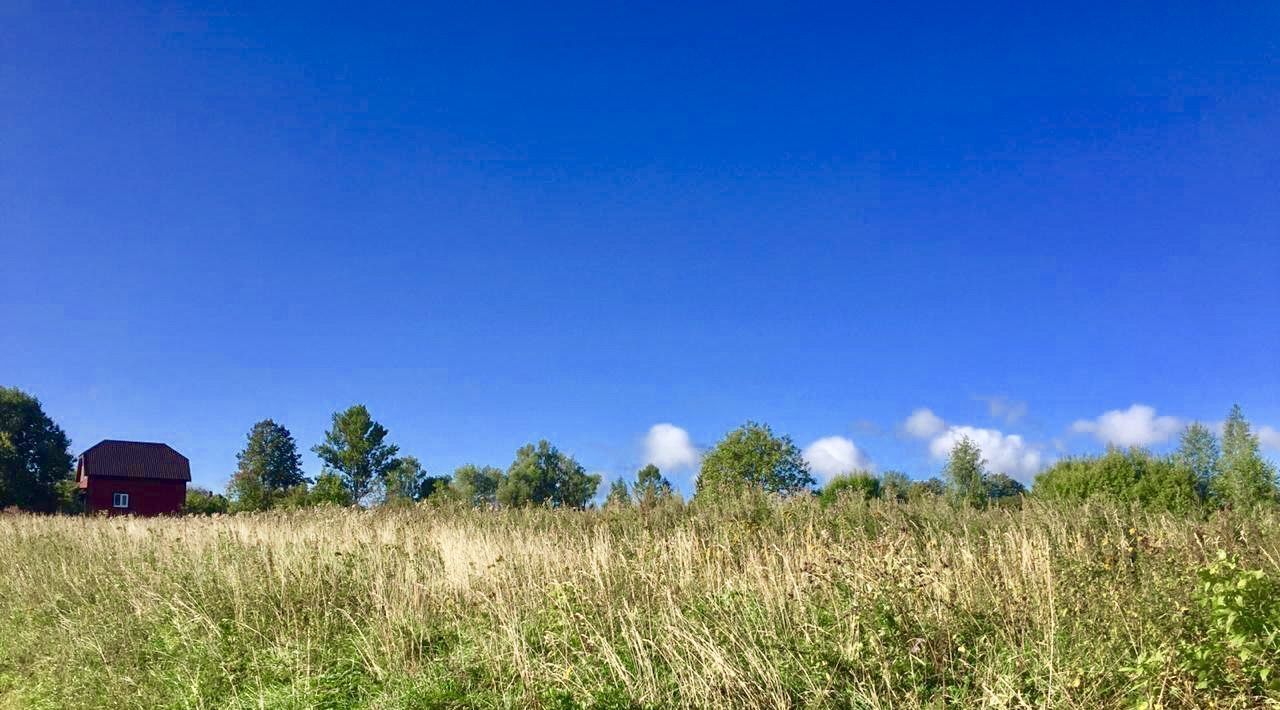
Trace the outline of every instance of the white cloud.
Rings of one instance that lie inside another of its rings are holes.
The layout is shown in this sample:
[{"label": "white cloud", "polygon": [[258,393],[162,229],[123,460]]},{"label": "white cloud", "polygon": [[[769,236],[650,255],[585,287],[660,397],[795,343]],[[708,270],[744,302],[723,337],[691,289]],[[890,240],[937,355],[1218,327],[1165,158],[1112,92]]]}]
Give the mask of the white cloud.
[{"label": "white cloud", "polygon": [[1045,459],[1039,447],[1029,444],[1019,435],[1005,434],[997,430],[967,426],[951,426],[930,441],[929,448],[932,457],[941,460],[946,459],[951,450],[962,438],[967,437],[977,444],[987,462],[987,469],[994,473],[1004,473],[1025,480],[1037,473],[1044,465]]},{"label": "white cloud", "polygon": [[692,442],[687,431],[670,423],[660,423],[651,427],[644,440],[645,456],[646,463],[652,463],[665,471],[692,468],[698,463],[699,454]]},{"label": "white cloud", "polygon": [[934,437],[943,432],[946,428],[945,422],[928,408],[921,408],[914,411],[904,422],[904,429],[911,435],[917,438],[926,439]]},{"label": "white cloud", "polygon": [[1266,425],[1258,427],[1257,436],[1262,447],[1280,451],[1280,430]]},{"label": "white cloud", "polygon": [[1015,424],[1027,414],[1028,408],[1025,402],[1014,400],[1002,395],[979,399],[987,404],[989,413],[993,418],[1002,419],[1009,424]]},{"label": "white cloud", "polygon": [[1133,446],[1148,446],[1166,441],[1180,430],[1184,424],[1180,419],[1170,416],[1157,416],[1154,408],[1147,405],[1134,404],[1126,410],[1111,410],[1092,420],[1078,420],[1071,426],[1074,432],[1091,434],[1101,442],[1124,447]]},{"label": "white cloud", "polygon": [[1020,435],[1006,434],[994,429],[957,425],[950,425],[927,408],[921,408],[912,413],[903,424],[904,429],[914,437],[929,440],[928,446],[931,456],[938,460],[945,460],[954,446],[964,437],[971,439],[979,448],[990,472],[1001,472],[1020,479],[1026,480],[1041,470],[1048,461],[1041,446],[1027,442]]},{"label": "white cloud", "polygon": [[850,439],[839,436],[831,436],[817,439],[804,449],[803,456],[812,470],[824,482],[837,475],[857,470],[870,470],[873,465],[869,458]]}]

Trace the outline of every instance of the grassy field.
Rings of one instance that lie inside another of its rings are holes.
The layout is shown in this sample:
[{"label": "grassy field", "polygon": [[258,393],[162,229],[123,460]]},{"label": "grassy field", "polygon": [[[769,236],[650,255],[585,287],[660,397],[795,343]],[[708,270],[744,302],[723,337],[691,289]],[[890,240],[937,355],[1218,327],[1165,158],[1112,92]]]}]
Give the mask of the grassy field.
[{"label": "grassy field", "polygon": [[1180,518],[1099,507],[958,511],[938,502],[897,505],[848,501],[826,508],[803,499],[784,503],[745,502],[713,511],[676,506],[655,512],[479,511],[421,508],[367,511],[328,509],[252,515],[147,520],[0,515],[0,708],[122,707],[916,707],[1256,707],[1276,704],[1280,691],[1270,670],[1280,661],[1280,519],[1274,514]]}]

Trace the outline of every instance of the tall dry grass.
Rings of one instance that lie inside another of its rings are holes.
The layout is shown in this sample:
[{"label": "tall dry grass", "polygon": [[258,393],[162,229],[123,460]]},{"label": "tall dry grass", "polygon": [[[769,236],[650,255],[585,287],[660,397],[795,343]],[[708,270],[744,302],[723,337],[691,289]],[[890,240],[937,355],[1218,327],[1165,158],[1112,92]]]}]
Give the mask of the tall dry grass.
[{"label": "tall dry grass", "polygon": [[1265,684],[1232,682],[1205,687],[1179,663],[1179,647],[1196,640],[1198,572],[1224,552],[1244,567],[1280,580],[1280,522],[1274,514],[1189,519],[1099,507],[958,511],[940,503],[820,506],[810,499],[778,503],[745,501],[707,511],[676,506],[648,513],[419,508],[369,511],[333,509],[204,518],[142,519],[0,516],[0,707],[849,707],[970,707],[1259,706],[1276,700]]}]

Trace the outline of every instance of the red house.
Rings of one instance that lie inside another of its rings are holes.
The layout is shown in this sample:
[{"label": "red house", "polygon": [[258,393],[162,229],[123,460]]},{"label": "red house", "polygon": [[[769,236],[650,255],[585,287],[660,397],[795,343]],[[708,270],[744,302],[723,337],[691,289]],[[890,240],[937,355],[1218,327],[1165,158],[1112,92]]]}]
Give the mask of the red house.
[{"label": "red house", "polygon": [[158,443],[105,440],[83,452],[79,459],[76,478],[88,512],[105,511],[109,514],[161,515],[179,513],[185,500],[186,486],[191,479],[189,460],[167,445]]}]

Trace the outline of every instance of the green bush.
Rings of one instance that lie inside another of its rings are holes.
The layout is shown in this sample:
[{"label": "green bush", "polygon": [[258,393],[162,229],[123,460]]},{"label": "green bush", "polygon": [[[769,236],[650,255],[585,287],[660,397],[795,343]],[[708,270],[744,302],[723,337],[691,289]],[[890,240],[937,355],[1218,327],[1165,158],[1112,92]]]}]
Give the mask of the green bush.
[{"label": "green bush", "polygon": [[1221,550],[1217,560],[1199,572],[1200,585],[1195,596],[1192,636],[1180,645],[1180,666],[1196,678],[1196,689],[1233,690],[1248,697],[1258,697],[1267,692],[1280,692],[1280,580],[1260,569],[1248,569]]},{"label": "green bush", "polygon": [[829,505],[837,500],[846,497],[861,500],[870,500],[880,497],[880,480],[871,474],[861,471],[834,477],[821,491],[819,497],[823,505]]},{"label": "green bush", "polygon": [[228,512],[229,502],[225,496],[213,493],[206,489],[198,487],[192,487],[187,490],[182,513],[196,515],[208,515]]},{"label": "green bush", "polygon": [[1059,461],[1036,477],[1031,494],[1046,500],[1080,502],[1092,499],[1100,499],[1137,504],[1156,510],[1189,511],[1201,503],[1200,489],[1194,471],[1170,457],[1156,457],[1144,449],[1134,448],[1127,450],[1111,448],[1103,456],[1067,458]]}]

